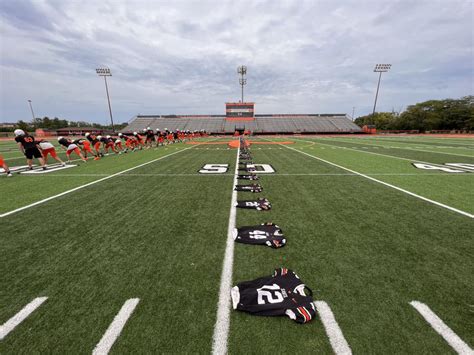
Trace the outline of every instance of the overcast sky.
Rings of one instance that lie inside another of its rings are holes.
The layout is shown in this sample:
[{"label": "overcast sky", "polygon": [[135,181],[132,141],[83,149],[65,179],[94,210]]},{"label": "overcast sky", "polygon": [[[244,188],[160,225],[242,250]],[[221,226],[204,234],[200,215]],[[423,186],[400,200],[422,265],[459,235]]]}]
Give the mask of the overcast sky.
[{"label": "overcast sky", "polygon": [[1,53],[0,84],[1,106],[0,121],[7,122],[32,119],[27,100],[31,98],[36,117],[49,116],[106,123],[108,115],[104,81],[95,74],[96,67],[108,66],[114,75],[108,80],[115,121],[125,122],[137,114],[224,114],[224,102],[237,100],[241,97],[236,68],[243,63],[249,68],[245,99],[256,102],[256,113],[352,113],[353,105],[357,116],[371,112],[378,78],[372,67],[377,63],[392,63],[392,71],[383,74],[377,111],[401,110],[410,104],[429,99],[454,98],[473,94],[473,4],[472,0],[418,1],[300,1],[190,0],[186,1],[48,0],[2,0],[0,4]]}]

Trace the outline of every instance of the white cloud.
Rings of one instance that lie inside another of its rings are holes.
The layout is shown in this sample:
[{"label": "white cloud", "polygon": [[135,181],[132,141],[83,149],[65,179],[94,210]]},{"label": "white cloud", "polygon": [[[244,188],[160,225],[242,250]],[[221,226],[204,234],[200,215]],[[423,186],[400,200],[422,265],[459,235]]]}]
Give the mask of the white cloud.
[{"label": "white cloud", "polygon": [[113,73],[110,84],[114,115],[118,121],[124,121],[139,113],[224,113],[224,101],[238,100],[240,91],[235,68],[242,63],[248,65],[248,81],[246,98],[256,101],[258,113],[287,112],[351,112],[354,105],[359,115],[371,110],[377,77],[372,71],[375,62],[389,62],[393,64],[392,71],[383,76],[378,110],[398,109],[421,100],[468,95],[473,92],[473,14],[471,1],[394,1],[390,2],[272,1],[94,1],[90,0],[48,1],[5,0],[0,5],[1,57],[0,120],[11,121],[29,118],[26,99],[33,99],[36,114],[105,122],[107,115],[104,86],[93,70],[99,65],[108,65]]}]

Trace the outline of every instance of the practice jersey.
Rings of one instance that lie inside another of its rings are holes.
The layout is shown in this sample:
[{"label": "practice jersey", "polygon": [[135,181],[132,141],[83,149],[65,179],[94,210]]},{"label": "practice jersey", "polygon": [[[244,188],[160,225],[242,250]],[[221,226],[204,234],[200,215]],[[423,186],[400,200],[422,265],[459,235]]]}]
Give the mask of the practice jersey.
[{"label": "practice jersey", "polygon": [[260,211],[263,210],[270,210],[272,206],[271,205],[269,201],[265,198],[258,198],[260,199],[249,201],[237,201],[236,205],[235,206],[239,208],[250,209],[255,209]]},{"label": "practice jersey", "polygon": [[[231,293],[233,309],[250,313],[254,315],[263,316],[281,316],[286,315],[298,323],[306,323],[312,320],[316,315],[316,310],[313,301],[312,292],[299,278],[293,271],[285,268],[279,268],[270,276],[263,277],[250,281],[241,282],[232,288]],[[305,295],[305,288],[309,291],[310,295]]]},{"label": "practice jersey", "polygon": [[237,179],[242,180],[257,180],[260,178],[256,175],[253,174],[249,175],[239,175],[238,174]]},{"label": "practice jersey", "polygon": [[51,149],[55,147],[49,142],[47,141],[42,141],[37,144],[39,145],[41,149],[45,150],[47,149]]},{"label": "practice jersey", "polygon": [[98,142],[99,142],[95,135],[90,134],[92,135],[87,136],[87,140],[93,144],[94,145]]},{"label": "practice jersey", "polygon": [[254,226],[246,226],[238,228],[234,228],[233,233],[233,237],[236,242],[247,244],[260,245],[265,245],[274,248],[278,248],[282,247],[286,244],[286,240],[283,235],[281,228],[277,225],[270,222]]},{"label": "practice jersey", "polygon": [[21,144],[25,150],[27,149],[31,149],[36,148],[36,146],[37,142],[36,142],[34,137],[27,134],[23,135],[15,137],[15,141],[18,143],[22,143]]},{"label": "practice jersey", "polygon": [[262,192],[263,190],[262,186],[258,184],[253,184],[249,185],[236,185],[235,187],[235,191],[244,191],[256,193]]},{"label": "practice jersey", "polygon": [[58,143],[67,148],[72,144],[74,144],[71,141],[65,138],[60,138],[62,139],[58,140]]},{"label": "practice jersey", "polygon": [[155,138],[155,134],[153,130],[148,130],[147,129],[146,134],[147,139],[153,139]]}]

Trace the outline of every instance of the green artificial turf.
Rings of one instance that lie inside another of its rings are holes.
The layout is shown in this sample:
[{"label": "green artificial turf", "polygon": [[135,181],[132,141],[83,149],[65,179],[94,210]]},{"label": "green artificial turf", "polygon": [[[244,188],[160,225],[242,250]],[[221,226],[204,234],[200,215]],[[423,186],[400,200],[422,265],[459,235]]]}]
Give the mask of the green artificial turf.
[{"label": "green artificial turf", "polygon": [[[91,353],[126,299],[138,297],[140,302],[112,349],[112,353],[210,353],[227,233],[236,151],[224,145],[174,145],[91,161],[73,168],[37,176],[0,177],[0,214],[128,169],[132,170],[0,219],[2,225],[0,276],[0,325],[36,297],[49,296],[48,300],[0,343],[0,353]],[[274,207],[271,211],[237,210],[237,227],[271,221],[281,226],[287,238],[287,246],[276,250],[261,246],[235,244],[233,284],[271,274],[274,268],[284,266],[293,269],[314,292],[314,298],[328,303],[354,353],[452,353],[452,349],[409,304],[413,299],[425,303],[468,344],[474,344],[472,313],[474,286],[472,248],[474,221],[470,218],[432,204],[301,153],[309,154],[473,214],[473,173],[453,174],[415,169],[411,162],[421,160],[439,164],[446,162],[448,149],[435,147],[460,146],[470,155],[472,141],[397,137],[397,144],[386,138],[275,137],[270,139],[250,138],[256,142],[294,140],[292,145],[252,145],[253,162],[271,164],[276,173],[260,176],[263,193],[238,192],[238,199],[268,198]],[[333,353],[321,322],[318,318],[309,324],[298,325],[286,317],[255,317],[231,310],[229,353]],[[206,164],[229,164],[229,170],[223,175],[204,175],[197,172]],[[24,164],[23,158],[15,158],[14,144],[0,142],[2,154],[16,164]],[[462,159],[455,162],[472,162],[468,156]]]}]

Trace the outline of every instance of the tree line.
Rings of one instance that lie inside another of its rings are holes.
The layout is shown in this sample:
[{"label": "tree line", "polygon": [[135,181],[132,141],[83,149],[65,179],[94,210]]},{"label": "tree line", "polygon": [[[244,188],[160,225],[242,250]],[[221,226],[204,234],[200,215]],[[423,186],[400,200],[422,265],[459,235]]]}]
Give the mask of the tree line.
[{"label": "tree line", "polygon": [[[42,118],[36,118],[30,122],[26,122],[22,120],[17,121],[15,128],[1,128],[0,131],[12,131],[17,128],[19,128],[30,132],[34,132],[38,128],[50,130],[55,130],[61,128],[84,127],[102,129],[112,129],[112,125],[105,125],[83,121],[69,121],[65,119],[61,119],[57,117],[51,118],[46,116]],[[114,124],[116,130],[119,130],[125,127],[128,123],[123,123],[119,124]]]},{"label": "tree line", "polygon": [[365,125],[375,125],[377,130],[418,130],[422,132],[436,130],[447,130],[474,131],[474,96],[466,96],[458,99],[430,100],[412,105],[408,106],[406,110],[401,113],[391,112],[381,112],[359,117],[354,122],[361,127]]}]

